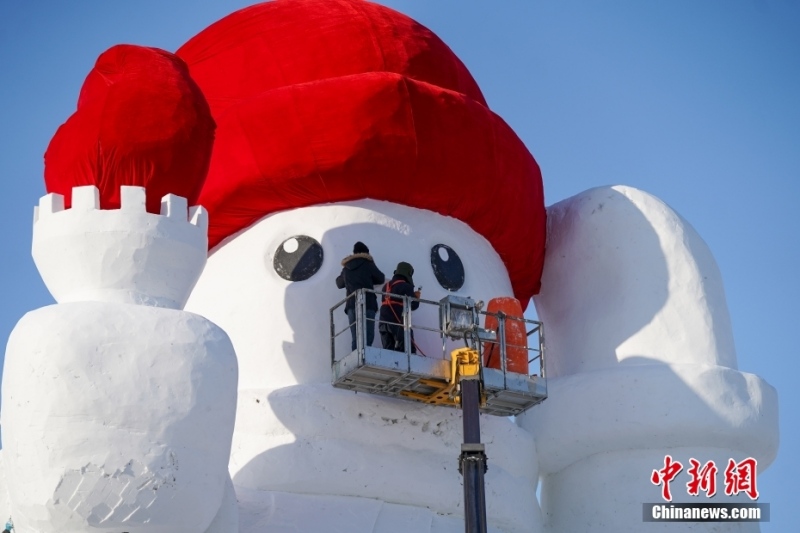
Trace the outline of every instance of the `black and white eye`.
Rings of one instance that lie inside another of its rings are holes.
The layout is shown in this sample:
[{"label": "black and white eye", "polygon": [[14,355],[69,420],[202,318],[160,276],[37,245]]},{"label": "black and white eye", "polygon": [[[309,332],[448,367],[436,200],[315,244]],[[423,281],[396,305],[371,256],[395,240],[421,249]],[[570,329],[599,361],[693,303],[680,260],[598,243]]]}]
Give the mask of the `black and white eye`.
[{"label": "black and white eye", "polygon": [[437,280],[442,287],[450,291],[454,291],[458,290],[463,286],[465,279],[465,273],[463,264],[459,256],[453,249],[446,245],[442,244],[437,244],[431,248],[431,263],[433,271]]},{"label": "black and white eye", "polygon": [[319,242],[308,236],[300,235],[287,238],[275,251],[273,262],[274,269],[281,278],[290,281],[300,281],[308,279],[320,269],[323,261],[323,249]]}]

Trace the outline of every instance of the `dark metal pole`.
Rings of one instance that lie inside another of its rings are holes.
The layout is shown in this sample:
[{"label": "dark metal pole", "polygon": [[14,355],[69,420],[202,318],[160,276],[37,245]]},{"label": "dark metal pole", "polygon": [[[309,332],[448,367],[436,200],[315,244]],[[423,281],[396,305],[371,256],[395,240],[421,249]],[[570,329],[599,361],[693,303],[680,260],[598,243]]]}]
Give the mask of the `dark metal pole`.
[{"label": "dark metal pole", "polygon": [[484,446],[480,441],[480,425],[479,416],[480,394],[480,376],[471,376],[460,379],[464,439],[459,460],[459,472],[463,475],[465,518],[465,533],[487,533],[484,479],[484,474],[487,469],[487,460]]}]

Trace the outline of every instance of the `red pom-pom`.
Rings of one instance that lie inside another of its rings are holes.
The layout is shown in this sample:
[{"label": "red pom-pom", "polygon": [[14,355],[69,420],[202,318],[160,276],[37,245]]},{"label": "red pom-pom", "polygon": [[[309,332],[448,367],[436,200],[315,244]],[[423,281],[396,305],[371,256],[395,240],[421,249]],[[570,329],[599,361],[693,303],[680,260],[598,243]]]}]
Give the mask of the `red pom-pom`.
[{"label": "red pom-pom", "polygon": [[120,185],[144,186],[147,191],[147,211],[158,214],[162,196],[169,193],[186,197],[191,205],[196,202],[207,174],[214,137],[215,124],[204,96],[190,76],[185,63],[175,55],[162,50],[129,45],[117,45],[102,53],[82,86],[77,110],[56,132],[45,154],[45,182],[47,191],[64,195],[67,207],[71,202],[71,188],[82,185],[96,185],[100,191],[100,205],[106,210],[120,207]]}]

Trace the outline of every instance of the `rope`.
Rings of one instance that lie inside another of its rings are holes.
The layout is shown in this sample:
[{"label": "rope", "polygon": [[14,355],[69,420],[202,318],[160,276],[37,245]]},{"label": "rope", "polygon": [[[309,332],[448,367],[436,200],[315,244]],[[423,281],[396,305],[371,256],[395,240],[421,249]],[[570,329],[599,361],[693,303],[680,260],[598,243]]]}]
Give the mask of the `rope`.
[{"label": "rope", "polygon": [[[387,295],[384,300],[385,305],[388,305],[392,312],[398,324],[403,323],[398,316],[396,310],[395,312],[394,306],[389,303],[385,303],[390,301],[390,297]],[[409,335],[411,342],[416,349],[422,356],[427,357],[427,356],[421,349],[414,339]],[[390,285],[391,284],[387,283],[387,288],[391,289]],[[403,303],[401,302],[394,302],[397,303]],[[395,284],[401,281],[399,280]]]}]

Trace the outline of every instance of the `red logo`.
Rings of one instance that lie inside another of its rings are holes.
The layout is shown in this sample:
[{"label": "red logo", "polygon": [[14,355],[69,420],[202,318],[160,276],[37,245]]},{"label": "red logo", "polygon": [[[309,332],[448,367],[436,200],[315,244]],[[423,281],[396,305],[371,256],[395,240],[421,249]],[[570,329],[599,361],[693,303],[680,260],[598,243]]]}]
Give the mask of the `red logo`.
[{"label": "red logo", "polygon": [[733,459],[729,459],[727,468],[725,470],[725,494],[730,496],[743,492],[747,494],[751,500],[755,500],[759,497],[756,485],[757,469],[757,461],[753,458],[748,458],[738,463],[736,463]]},{"label": "red logo", "polygon": [[[733,497],[741,492],[747,494],[751,500],[757,500],[759,496],[756,483],[757,473],[757,460],[750,457],[738,463],[733,459],[729,459],[728,464],[724,472],[725,483],[724,494]],[[686,485],[688,495],[699,496],[701,491],[709,498],[716,494],[716,477],[718,469],[713,460],[709,461],[704,464],[694,458],[690,458],[690,466],[687,472],[690,478]],[[684,468],[681,462],[673,460],[672,455],[665,455],[663,469],[653,470],[650,479],[653,484],[662,488],[662,498],[670,503],[672,499],[670,484]]]},{"label": "red logo", "polygon": [[671,455],[665,455],[664,468],[657,470],[653,470],[651,477],[651,482],[655,485],[662,485],[662,498],[666,501],[672,501],[669,482],[670,483],[684,467],[679,461],[673,461]]},{"label": "red logo", "polygon": [[713,460],[709,461],[700,468],[700,462],[693,458],[690,459],[691,466],[687,472],[692,478],[687,484],[687,491],[689,495],[697,496],[701,490],[705,492],[707,497],[712,497],[716,492],[716,474],[718,470]]}]

